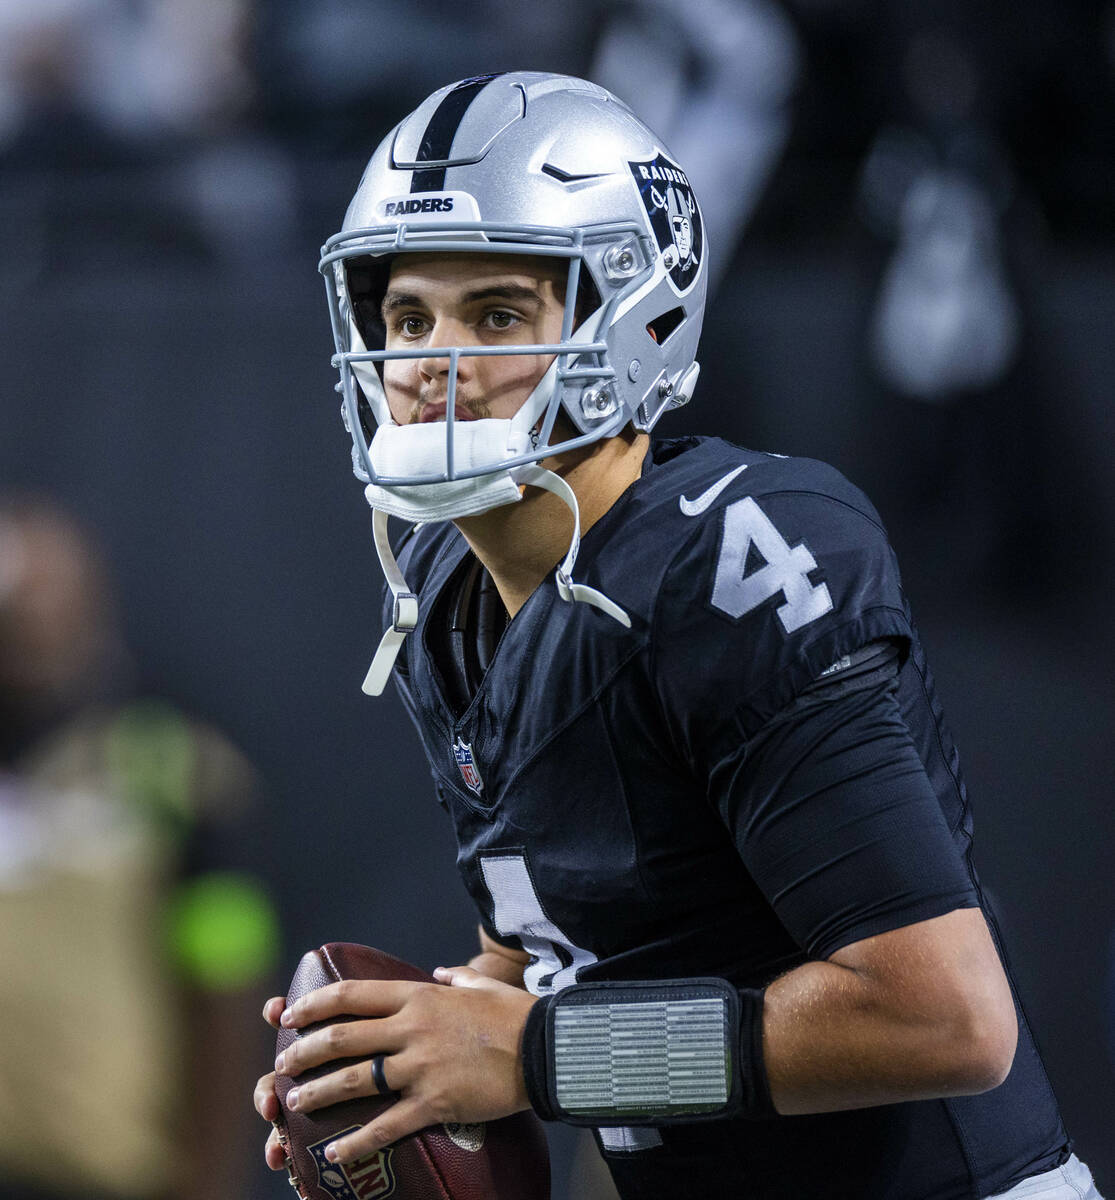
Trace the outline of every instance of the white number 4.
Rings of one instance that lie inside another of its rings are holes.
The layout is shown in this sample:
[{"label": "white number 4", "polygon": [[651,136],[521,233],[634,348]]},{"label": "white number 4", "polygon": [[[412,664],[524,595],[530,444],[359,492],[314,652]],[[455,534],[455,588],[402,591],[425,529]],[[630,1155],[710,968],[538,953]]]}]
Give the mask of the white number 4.
[{"label": "white number 4", "polygon": [[[714,606],[734,618],[739,618],[780,592],[785,599],[775,610],[786,633],[791,633],[831,611],[833,604],[826,583],[812,584],[807,575],[818,567],[815,558],[803,542],[791,548],[752,497],[747,496],[726,507],[719,559],[711,599]],[[766,563],[745,577],[744,572],[752,544]]]}]

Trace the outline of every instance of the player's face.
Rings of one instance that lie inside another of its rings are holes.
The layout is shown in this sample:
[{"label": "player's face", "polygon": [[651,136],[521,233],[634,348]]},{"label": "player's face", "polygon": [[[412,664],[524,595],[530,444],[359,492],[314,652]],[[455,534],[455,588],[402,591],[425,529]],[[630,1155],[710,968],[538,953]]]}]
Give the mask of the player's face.
[{"label": "player's face", "polygon": [[[530,345],[559,342],[563,317],[566,271],[565,261],[526,256],[487,254],[407,254],[395,258],[382,305],[387,349]],[[495,355],[477,357],[461,356],[458,361],[455,419],[509,418],[517,412],[552,362],[553,355]],[[445,420],[450,358],[432,355],[384,362],[384,385],[392,417],[399,424]]]}]

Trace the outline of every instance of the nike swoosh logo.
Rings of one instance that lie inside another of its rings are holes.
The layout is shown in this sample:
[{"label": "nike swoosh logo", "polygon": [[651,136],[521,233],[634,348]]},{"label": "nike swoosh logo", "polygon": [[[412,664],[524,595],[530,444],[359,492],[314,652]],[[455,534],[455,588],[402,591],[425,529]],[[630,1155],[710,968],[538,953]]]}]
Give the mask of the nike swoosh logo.
[{"label": "nike swoosh logo", "polygon": [[679,506],[682,513],[687,516],[693,517],[699,515],[708,509],[727,486],[747,468],[748,464],[743,464],[730,472],[715,483],[694,500],[690,500],[683,496],[679,497]]}]

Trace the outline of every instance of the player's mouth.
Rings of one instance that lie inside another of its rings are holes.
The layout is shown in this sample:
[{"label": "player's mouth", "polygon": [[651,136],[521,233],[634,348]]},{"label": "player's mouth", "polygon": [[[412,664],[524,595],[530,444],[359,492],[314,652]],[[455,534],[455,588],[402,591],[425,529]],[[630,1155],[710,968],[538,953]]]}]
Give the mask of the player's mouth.
[{"label": "player's mouth", "polygon": [[[431,401],[423,405],[419,417],[419,423],[426,423],[446,420],[447,403],[443,401]],[[477,415],[458,401],[455,406],[455,421],[473,421],[478,419]]]}]

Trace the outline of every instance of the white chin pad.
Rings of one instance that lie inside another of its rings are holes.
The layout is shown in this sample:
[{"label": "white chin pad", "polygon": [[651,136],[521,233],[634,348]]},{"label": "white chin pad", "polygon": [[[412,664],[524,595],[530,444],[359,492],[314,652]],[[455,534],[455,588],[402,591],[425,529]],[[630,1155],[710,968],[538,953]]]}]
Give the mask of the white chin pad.
[{"label": "white chin pad", "polygon": [[[495,468],[489,473],[465,478],[423,484],[389,485],[368,484],[365,493],[369,505],[409,521],[435,521],[470,515],[520,500],[519,488],[509,474],[497,465],[527,452],[529,448],[529,435],[512,430],[511,420],[484,419],[453,423],[454,470],[461,471],[482,467]],[[429,422],[421,425],[379,425],[369,448],[371,461],[377,476],[410,478],[447,473],[447,428],[445,422]]]}]

